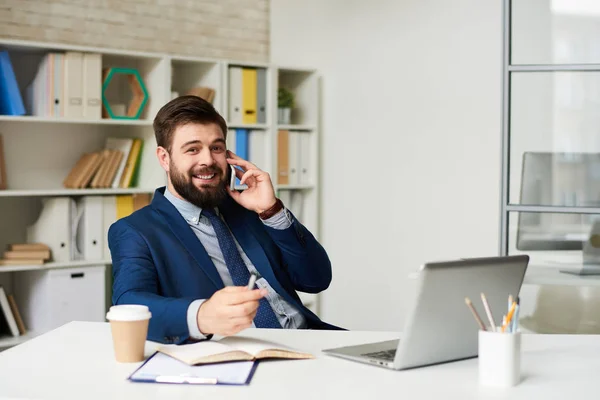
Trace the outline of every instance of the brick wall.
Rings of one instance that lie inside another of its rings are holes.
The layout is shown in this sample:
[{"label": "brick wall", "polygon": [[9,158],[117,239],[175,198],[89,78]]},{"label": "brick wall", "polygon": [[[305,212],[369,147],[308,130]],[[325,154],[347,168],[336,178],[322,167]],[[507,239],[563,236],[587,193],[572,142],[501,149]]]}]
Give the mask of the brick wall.
[{"label": "brick wall", "polygon": [[0,37],[92,46],[241,60],[269,61],[269,0],[54,0],[1,0],[0,5]]}]

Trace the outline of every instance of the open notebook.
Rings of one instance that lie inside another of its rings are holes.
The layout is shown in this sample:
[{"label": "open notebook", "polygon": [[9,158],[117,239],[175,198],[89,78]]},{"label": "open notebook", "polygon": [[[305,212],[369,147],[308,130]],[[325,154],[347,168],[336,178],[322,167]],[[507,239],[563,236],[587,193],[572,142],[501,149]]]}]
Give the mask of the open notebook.
[{"label": "open notebook", "polygon": [[315,358],[311,354],[299,352],[284,346],[271,342],[252,338],[237,336],[233,336],[224,338],[218,341],[204,341],[196,343],[183,345],[165,345],[158,348],[157,350],[189,365],[207,364],[214,363],[234,361],[248,361],[271,358],[282,359],[306,359]]}]

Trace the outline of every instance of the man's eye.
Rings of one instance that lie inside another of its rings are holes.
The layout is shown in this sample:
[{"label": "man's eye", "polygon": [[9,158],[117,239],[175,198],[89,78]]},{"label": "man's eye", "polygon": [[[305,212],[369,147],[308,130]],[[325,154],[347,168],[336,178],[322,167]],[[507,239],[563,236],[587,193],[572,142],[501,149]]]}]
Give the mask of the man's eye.
[{"label": "man's eye", "polygon": [[222,146],[213,146],[212,151],[217,152],[221,152],[225,151],[225,148]]},{"label": "man's eye", "polygon": [[186,151],[189,153],[193,153],[197,152],[197,148],[190,148]]}]

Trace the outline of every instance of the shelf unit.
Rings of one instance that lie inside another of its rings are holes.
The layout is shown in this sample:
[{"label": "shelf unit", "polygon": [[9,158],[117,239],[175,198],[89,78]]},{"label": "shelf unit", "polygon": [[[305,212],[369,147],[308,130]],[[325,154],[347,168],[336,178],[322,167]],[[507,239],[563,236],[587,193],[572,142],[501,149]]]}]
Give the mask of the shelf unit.
[{"label": "shelf unit", "polygon": [[[34,223],[41,211],[43,199],[61,196],[77,197],[94,195],[101,196],[146,193],[153,193],[157,187],[165,185],[166,177],[154,154],[155,141],[152,123],[156,112],[176,94],[183,95],[192,87],[206,86],[216,89],[213,105],[228,121],[229,85],[227,72],[229,67],[263,68],[267,71],[266,91],[266,122],[251,124],[228,123],[229,129],[249,129],[265,135],[265,160],[258,166],[271,174],[276,191],[281,195],[292,193],[297,195],[295,204],[287,204],[300,219],[315,235],[319,238],[319,183],[318,179],[319,157],[319,76],[317,71],[291,68],[267,64],[153,53],[7,39],[0,39],[0,50],[8,50],[22,94],[24,89],[33,78],[45,53],[70,51],[99,53],[104,67],[134,68],[139,71],[148,91],[149,99],[139,120],[109,119],[90,120],[74,118],[0,115],[0,133],[3,137],[8,189],[0,191],[0,218],[2,225],[0,232],[0,249],[6,248],[8,243],[26,242],[26,227]],[[64,189],[61,183],[82,153],[102,149],[107,136],[126,138],[140,138],[144,141],[137,187],[125,189]],[[310,137],[310,182],[286,185],[279,185],[277,181],[277,133],[279,129],[299,132]],[[28,271],[84,268],[99,265],[107,265],[107,297],[110,301],[110,259],[96,261],[51,262],[42,265],[0,266],[0,282],[10,294],[19,275]],[[297,107],[293,110],[291,124],[278,124],[276,104],[277,88],[284,84],[295,93]],[[301,298],[309,308],[319,313],[318,295],[301,294]],[[33,336],[29,334],[23,337],[0,339],[0,348],[20,343]]]},{"label": "shelf unit", "polygon": [[[600,217],[600,193],[597,188],[599,165],[584,165],[576,161],[581,154],[597,154],[600,160],[600,141],[597,137],[598,128],[596,94],[600,85],[600,60],[592,49],[595,39],[576,23],[577,18],[555,10],[551,12],[541,3],[504,0],[503,96],[502,165],[499,251],[501,255],[526,253],[530,255],[530,265],[524,283],[534,285],[567,285],[596,286],[598,281],[594,276],[582,276],[560,273],[556,260],[582,265],[587,254],[582,250],[591,236],[593,220]],[[592,173],[585,176],[588,166]]]}]

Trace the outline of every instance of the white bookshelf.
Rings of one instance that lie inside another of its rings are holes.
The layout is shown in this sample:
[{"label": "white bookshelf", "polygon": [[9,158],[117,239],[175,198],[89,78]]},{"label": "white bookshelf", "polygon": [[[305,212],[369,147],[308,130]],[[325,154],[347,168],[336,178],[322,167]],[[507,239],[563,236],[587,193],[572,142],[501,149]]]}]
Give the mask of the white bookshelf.
[{"label": "white bookshelf", "polygon": [[153,193],[156,188],[120,188],[118,189],[58,189],[36,190],[35,189],[29,190],[13,190],[9,189],[0,191],[0,197],[45,197],[68,196],[80,196],[103,195],[118,195],[142,193]]},{"label": "white bookshelf", "polygon": [[111,260],[107,259],[103,260],[84,260],[65,262],[48,262],[43,264],[35,265],[12,265],[0,266],[0,273],[17,272],[21,271],[44,270],[67,268],[83,267],[87,266],[106,265],[111,264]]},{"label": "white bookshelf", "polygon": [[[54,117],[0,115],[0,133],[3,137],[8,189],[0,191],[0,249],[5,249],[8,243],[26,242],[26,227],[36,221],[45,198],[61,196],[77,197],[92,195],[113,195],[151,193],[166,183],[165,174],[155,157],[156,144],[152,124],[157,111],[172,98],[173,91],[183,96],[192,87],[207,86],[216,90],[213,104],[226,120],[230,129],[247,129],[265,136],[265,156],[259,167],[270,173],[277,192],[297,193],[301,199],[299,211],[295,212],[315,236],[319,238],[319,163],[319,79],[317,71],[280,67],[266,63],[257,63],[153,53],[7,39],[0,39],[0,50],[8,50],[21,92],[35,76],[40,62],[48,52],[74,51],[100,54],[103,68],[111,67],[134,68],[138,70],[148,91],[149,99],[140,118],[136,120],[100,118],[96,120]],[[113,137],[144,139],[137,187],[122,189],[64,189],[62,182],[82,154],[102,149],[108,136]],[[229,96],[228,70],[230,66],[266,69],[266,121],[252,124],[230,123],[228,114]],[[277,181],[277,132],[281,129],[300,132],[310,138],[310,181],[280,186]],[[17,274],[40,270],[74,269],[102,265],[110,266],[111,260],[105,259],[97,261],[50,262],[42,265],[0,266],[0,283],[11,294]],[[295,93],[297,107],[293,110],[291,124],[277,124],[277,87],[284,84]],[[318,296],[302,294],[302,301],[315,312],[319,311]],[[8,347],[23,342],[32,336],[27,335],[19,338],[0,339],[0,347]],[[110,276],[107,276],[107,297],[110,301]]]}]

